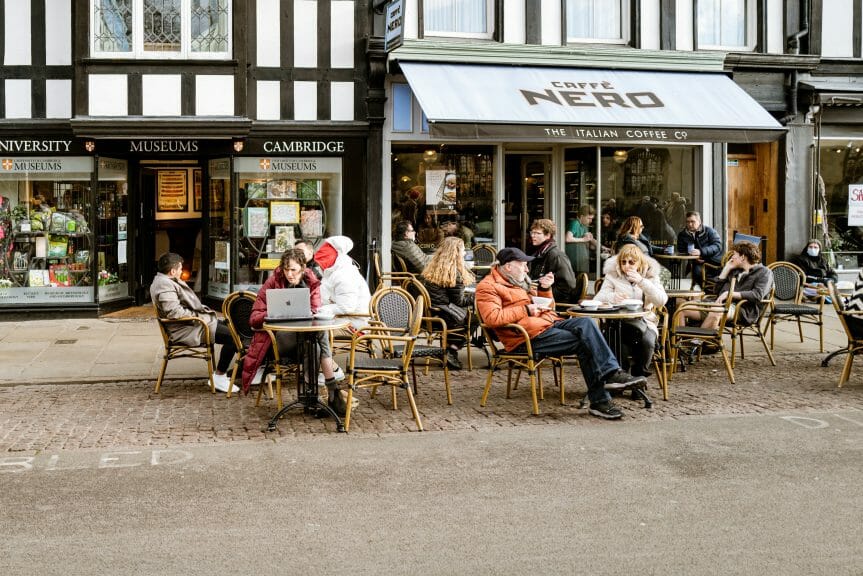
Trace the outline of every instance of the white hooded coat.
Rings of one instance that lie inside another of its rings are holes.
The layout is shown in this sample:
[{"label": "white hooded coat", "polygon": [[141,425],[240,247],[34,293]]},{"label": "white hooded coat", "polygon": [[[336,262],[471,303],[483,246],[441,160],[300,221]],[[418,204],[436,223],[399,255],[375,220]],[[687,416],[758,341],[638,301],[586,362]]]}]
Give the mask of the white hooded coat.
[{"label": "white hooded coat", "polygon": [[[337,251],[337,257],[333,265],[323,271],[321,282],[321,306],[319,313],[336,315],[341,314],[368,314],[371,295],[366,281],[354,265],[348,254],[353,247],[353,243],[351,239],[345,236],[333,236],[326,239],[325,243],[329,244]],[[360,328],[367,322],[367,318],[357,318],[351,321],[355,328]]]},{"label": "white hooded coat", "polygon": [[593,299],[608,303],[616,304],[625,299],[634,299],[643,301],[643,310],[650,312],[644,318],[649,329],[658,335],[658,317],[654,311],[656,307],[665,305],[667,299],[667,295],[660,281],[660,265],[653,259],[648,257],[649,268],[643,275],[644,281],[639,285],[633,285],[621,272],[618,265],[618,254],[608,258],[603,266],[604,277],[602,286]]}]

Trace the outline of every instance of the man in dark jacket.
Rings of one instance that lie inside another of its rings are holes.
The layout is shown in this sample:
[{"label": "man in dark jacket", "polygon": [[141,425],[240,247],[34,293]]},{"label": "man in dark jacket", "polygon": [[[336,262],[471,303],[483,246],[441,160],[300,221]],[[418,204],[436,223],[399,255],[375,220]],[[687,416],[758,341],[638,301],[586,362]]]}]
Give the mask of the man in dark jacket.
[{"label": "man in dark jacket", "polygon": [[686,221],[684,229],[677,234],[677,251],[681,254],[688,254],[699,258],[693,263],[693,277],[696,281],[702,277],[702,267],[705,262],[719,267],[722,261],[723,251],[721,238],[715,230],[703,224],[699,212],[691,211],[686,213]]},{"label": "man in dark jacket", "polygon": [[554,282],[552,286],[552,291],[556,302],[571,303],[576,303],[579,298],[584,287],[579,285],[570,261],[565,252],[558,248],[554,239],[556,232],[556,226],[552,220],[546,219],[537,219],[532,224],[530,230],[530,238],[532,246],[531,254],[534,258],[530,265],[530,277],[535,280],[550,272],[554,273]]},{"label": "man in dark jacket", "polygon": [[416,243],[416,231],[413,224],[409,221],[403,220],[397,223],[394,231],[391,252],[403,259],[407,267],[407,271],[416,274],[421,274],[428,262],[430,257],[423,252]]}]

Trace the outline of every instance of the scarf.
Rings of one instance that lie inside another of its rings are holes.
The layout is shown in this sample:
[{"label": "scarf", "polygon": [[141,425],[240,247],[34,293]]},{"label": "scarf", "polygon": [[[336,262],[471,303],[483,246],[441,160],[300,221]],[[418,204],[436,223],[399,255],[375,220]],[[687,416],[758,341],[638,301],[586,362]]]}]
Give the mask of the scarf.
[{"label": "scarf", "polygon": [[549,239],[534,248],[530,254],[532,256],[539,258],[543,257],[550,249],[556,246],[556,244],[553,238],[549,238]]}]

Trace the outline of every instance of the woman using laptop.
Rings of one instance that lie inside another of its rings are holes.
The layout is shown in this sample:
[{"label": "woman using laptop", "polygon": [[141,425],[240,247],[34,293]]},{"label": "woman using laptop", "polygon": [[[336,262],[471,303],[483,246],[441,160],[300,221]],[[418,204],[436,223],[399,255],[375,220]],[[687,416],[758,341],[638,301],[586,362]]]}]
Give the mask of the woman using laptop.
[{"label": "woman using laptop", "polygon": [[[306,267],[306,258],[302,249],[292,249],[283,253],[280,264],[259,290],[257,297],[250,316],[250,324],[253,328],[261,330],[267,316],[267,292],[271,289],[298,288],[309,288],[310,306],[313,313],[321,307],[320,282],[312,271]],[[269,335],[263,331],[258,331],[254,335],[243,365],[243,391],[247,393],[251,384],[260,382],[263,372],[263,365],[272,345]],[[328,392],[328,403],[339,415],[344,415],[346,406],[345,395],[338,394],[337,380],[335,376],[330,344],[326,333],[320,332],[317,337],[320,351],[321,369]],[[280,356],[292,354],[297,348],[296,334],[281,332],[277,334]],[[345,376],[341,373],[341,380]]]}]

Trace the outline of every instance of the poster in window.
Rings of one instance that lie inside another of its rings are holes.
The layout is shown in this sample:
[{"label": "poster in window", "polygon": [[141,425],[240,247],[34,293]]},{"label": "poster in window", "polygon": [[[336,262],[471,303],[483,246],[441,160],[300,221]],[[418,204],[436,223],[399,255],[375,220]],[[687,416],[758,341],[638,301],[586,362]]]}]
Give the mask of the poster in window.
[{"label": "poster in window", "polygon": [[202,172],[199,168],[193,171],[193,194],[194,200],[193,207],[193,211],[198,212],[202,212]]},{"label": "poster in window", "polygon": [[160,212],[186,212],[188,208],[188,202],[186,184],[186,170],[160,170],[158,174],[157,210]]},{"label": "poster in window", "polygon": [[863,184],[850,184],[848,187],[848,226],[863,226]]},{"label": "poster in window", "polygon": [[263,238],[268,236],[269,228],[268,209],[265,207],[247,207],[245,210],[245,236],[253,238]]},{"label": "poster in window", "polygon": [[210,180],[210,212],[219,212],[223,210],[224,206],[224,180]]},{"label": "poster in window", "polygon": [[296,224],[300,222],[300,202],[285,202],[275,201],[271,203],[270,223],[275,224]]},{"label": "poster in window", "polygon": [[426,180],[427,205],[439,208],[453,208],[457,199],[457,177],[456,173],[443,170],[425,170]]},{"label": "poster in window", "polygon": [[267,198],[288,199],[297,199],[297,183],[293,180],[272,180],[267,183]]}]

